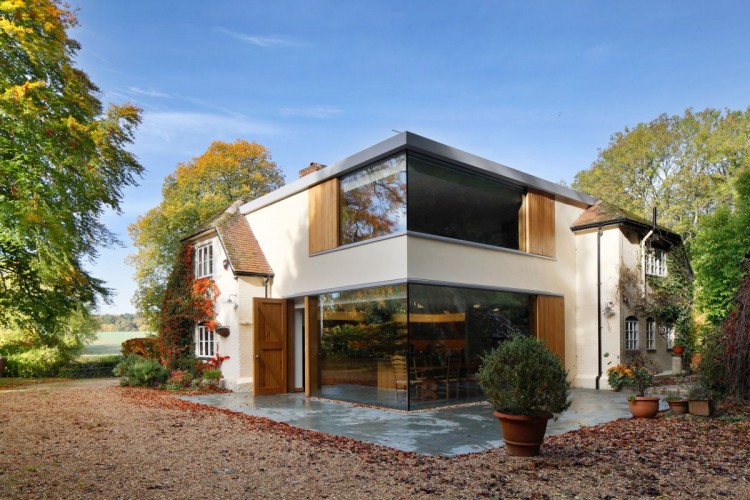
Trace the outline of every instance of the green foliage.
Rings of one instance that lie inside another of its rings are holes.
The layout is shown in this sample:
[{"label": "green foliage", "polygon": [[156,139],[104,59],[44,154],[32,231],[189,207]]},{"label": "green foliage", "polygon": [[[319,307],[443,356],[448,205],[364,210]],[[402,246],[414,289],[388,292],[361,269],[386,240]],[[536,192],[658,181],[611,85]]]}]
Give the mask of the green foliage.
[{"label": "green foliage", "polygon": [[623,359],[623,363],[627,369],[628,375],[624,380],[624,385],[632,387],[636,390],[636,395],[643,397],[647,388],[653,386],[654,376],[661,371],[657,364],[646,356],[642,350],[630,350],[624,352]]},{"label": "green foliage", "polygon": [[113,355],[99,358],[85,359],[80,359],[72,362],[61,369],[58,375],[64,378],[72,378],[76,379],[85,378],[103,378],[112,376],[113,369],[124,359],[119,355]]},{"label": "green foliage", "polygon": [[675,330],[675,343],[684,346],[691,351],[695,348],[696,344],[692,322],[693,296],[693,282],[687,262],[687,257],[683,247],[673,247],[671,251],[667,253],[667,266],[668,272],[666,276],[648,276],[649,294],[647,301],[647,309],[649,313],[661,321],[674,324]]},{"label": "green foliage", "polygon": [[86,343],[95,338],[95,323],[86,310],[75,310],[65,321],[58,324],[53,331],[46,335],[42,335],[38,330],[17,328],[0,330],[0,353],[8,357],[8,373],[13,376],[36,377],[42,377],[55,376],[61,368],[75,358],[80,355]]},{"label": "green foliage", "polygon": [[491,405],[499,412],[513,415],[546,416],[551,413],[558,413],[567,409],[570,405],[568,398],[570,387],[565,370],[560,359],[535,338],[523,335],[515,335],[509,340],[502,343],[482,358],[482,364],[477,375],[478,380]]},{"label": "green foliage", "polygon": [[124,377],[121,380],[121,385],[138,386],[149,386],[154,387],[166,382],[170,374],[169,370],[163,366],[156,360],[143,358],[136,355],[132,354],[128,356],[116,366],[113,372],[116,376]]},{"label": "green foliage", "polygon": [[577,174],[572,187],[588,192],[650,221],[652,208],[657,207],[661,224],[674,229],[688,244],[696,233],[702,217],[732,199],[728,181],[739,170],[747,166],[750,159],[750,111],[721,111],[708,109],[697,113],[688,108],[682,116],[661,115],[649,123],[642,123],[613,135],[607,148],[600,151],[597,159],[590,168]]},{"label": "green foliage", "polygon": [[696,302],[699,309],[705,313],[711,322],[718,325],[734,307],[734,298],[744,274],[740,264],[745,254],[750,248],[750,167],[738,174],[733,184],[735,192],[732,204],[720,207],[712,214],[705,217],[692,248],[693,257],[692,261],[696,278]]},{"label": "green foliage", "polygon": [[220,369],[208,369],[210,370],[205,370],[202,374],[202,378],[209,381],[212,380],[217,380],[217,381],[222,378],[222,373]]},{"label": "green foliage", "polygon": [[134,131],[140,120],[140,110],[132,105],[111,106],[105,111],[98,97],[98,90],[85,73],[74,66],[73,61],[79,48],[78,43],[68,37],[66,31],[77,24],[75,15],[60,3],[50,0],[40,0],[33,2],[0,2],[0,180],[0,319],[4,324],[37,331],[43,335],[53,335],[75,310],[110,296],[102,281],[87,273],[84,263],[96,257],[98,246],[114,243],[116,239],[100,220],[107,210],[119,211],[123,187],[134,184],[143,169],[125,147],[133,141]]},{"label": "green foliage", "polygon": [[137,289],[134,302],[152,330],[157,330],[162,297],[182,238],[238,199],[249,201],[281,187],[285,183],[282,172],[271,159],[270,152],[261,145],[243,140],[238,140],[233,143],[214,141],[206,152],[186,163],[180,164],[175,171],[166,178],[162,190],[162,200],[159,206],[152,209],[128,228],[137,253],[129,257],[129,262],[135,265]]},{"label": "green foliage", "polygon": [[67,358],[59,347],[40,346],[19,353],[7,355],[6,368],[6,376],[28,378],[51,377],[56,376],[60,370],[67,362]]}]

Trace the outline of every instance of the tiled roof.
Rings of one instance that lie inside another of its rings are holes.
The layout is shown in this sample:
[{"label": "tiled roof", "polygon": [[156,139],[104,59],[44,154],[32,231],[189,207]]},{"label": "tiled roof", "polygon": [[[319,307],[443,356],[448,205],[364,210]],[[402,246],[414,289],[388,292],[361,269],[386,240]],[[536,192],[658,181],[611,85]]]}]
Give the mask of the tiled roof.
[{"label": "tiled roof", "polygon": [[[572,231],[600,226],[620,224],[626,225],[637,228],[645,232],[653,227],[653,223],[645,218],[635,215],[605,201],[599,200],[593,205],[586,209],[573,223],[571,226]],[[668,229],[658,225],[656,226],[660,233],[669,239],[677,242],[681,241],[680,236]]]},{"label": "tiled roof", "polygon": [[200,226],[186,239],[211,230],[216,230],[223,245],[230,263],[235,273],[268,276],[273,276],[274,272],[268,263],[256,238],[245,216],[239,212],[239,207],[246,201],[238,200],[225,210],[206,223]]}]

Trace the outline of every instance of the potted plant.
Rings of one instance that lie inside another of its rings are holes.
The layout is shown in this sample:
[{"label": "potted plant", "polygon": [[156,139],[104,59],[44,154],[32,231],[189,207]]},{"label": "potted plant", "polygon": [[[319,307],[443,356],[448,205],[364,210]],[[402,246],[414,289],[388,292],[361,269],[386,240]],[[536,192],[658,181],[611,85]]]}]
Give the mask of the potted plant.
[{"label": "potted plant", "polygon": [[659,372],[658,367],[651,361],[647,359],[642,351],[632,351],[627,353],[629,361],[628,365],[630,369],[631,374],[626,383],[636,390],[636,395],[628,397],[630,413],[636,418],[654,418],[658,412],[660,399],[657,397],[645,397],[646,390],[653,385],[653,381],[655,374]]},{"label": "potted plant", "polygon": [[665,399],[670,409],[671,415],[682,415],[688,413],[688,400],[680,395],[672,393],[668,395]]},{"label": "potted plant", "polygon": [[688,394],[688,402],[689,412],[691,415],[711,417],[715,410],[715,396],[712,390],[706,387],[703,384],[699,383],[691,388]]},{"label": "potted plant", "polygon": [[482,358],[482,365],[478,371],[477,378],[488,400],[495,410],[494,415],[499,419],[507,454],[517,456],[537,456],[545,435],[548,421],[555,414],[566,410],[570,405],[569,397],[570,384],[567,380],[567,373],[560,359],[535,338],[518,334],[498,346]]},{"label": "potted plant", "polygon": [[619,392],[622,388],[624,386],[628,385],[632,372],[629,366],[620,364],[610,367],[607,371],[609,385],[611,386],[613,390]]}]

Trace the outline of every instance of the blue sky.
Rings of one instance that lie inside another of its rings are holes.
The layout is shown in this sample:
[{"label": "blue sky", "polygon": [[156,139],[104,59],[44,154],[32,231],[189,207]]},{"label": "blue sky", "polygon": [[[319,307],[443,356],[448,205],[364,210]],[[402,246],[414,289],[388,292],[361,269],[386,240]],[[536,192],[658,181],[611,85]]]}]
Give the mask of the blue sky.
[{"label": "blue sky", "polygon": [[125,248],[105,249],[91,270],[117,292],[113,305],[100,308],[102,312],[132,312],[133,271],[123,260],[132,252],[126,226],[159,202],[162,180],[179,164],[203,153],[213,140],[245,139],[266,145],[290,182],[311,161],[330,164],[391,136],[394,130],[407,130],[553,181],[571,181],[577,171],[587,168],[615,132],[665,113],[681,114],[687,107],[744,109],[750,105],[750,39],[746,34],[750,8],[743,2],[642,1],[620,2],[584,1],[475,2],[419,1],[233,1],[73,0],[81,25],[70,34],[83,45],[76,62],[101,89],[104,102],[133,102],[145,110],[133,149],[147,171],[137,188],[126,190],[122,215],[109,214],[104,222],[127,244]]}]

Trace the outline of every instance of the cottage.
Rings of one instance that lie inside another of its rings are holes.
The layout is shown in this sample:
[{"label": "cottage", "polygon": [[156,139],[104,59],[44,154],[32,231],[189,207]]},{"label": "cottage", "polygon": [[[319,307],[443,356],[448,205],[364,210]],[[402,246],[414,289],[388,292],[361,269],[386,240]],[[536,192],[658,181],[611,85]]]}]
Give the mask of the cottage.
[{"label": "cottage", "polygon": [[229,355],[222,368],[228,387],[263,394],[303,391],[308,395],[407,410],[482,398],[475,375],[482,353],[515,332],[536,336],[563,359],[575,387],[606,387],[606,363],[619,357],[627,349],[644,347],[669,370],[670,339],[656,318],[640,317],[621,289],[623,269],[635,275],[668,273],[665,254],[680,245],[680,237],[581,193],[405,131],[328,167],[312,163],[295,182],[249,203],[236,203],[186,239],[195,247],[195,276],[212,278],[222,293],[216,303],[218,332],[196,325],[195,346],[198,357]]}]

